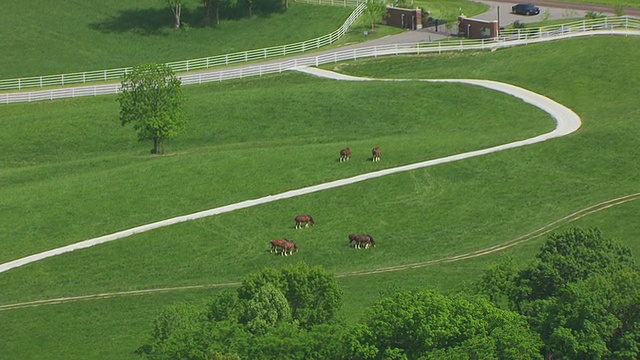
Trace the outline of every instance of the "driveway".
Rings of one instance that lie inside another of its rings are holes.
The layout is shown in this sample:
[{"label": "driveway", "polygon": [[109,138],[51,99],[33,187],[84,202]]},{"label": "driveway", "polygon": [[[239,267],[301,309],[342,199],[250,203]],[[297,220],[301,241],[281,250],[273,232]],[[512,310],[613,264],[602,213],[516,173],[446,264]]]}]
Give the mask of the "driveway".
[{"label": "driveway", "polygon": [[[505,27],[510,25],[517,20],[524,24],[529,23],[540,22],[544,20],[558,20],[567,19],[567,22],[574,21],[568,19],[584,18],[585,14],[589,11],[601,12],[606,15],[611,16],[615,15],[613,8],[597,5],[566,3],[544,2],[532,0],[524,0],[520,2],[531,2],[536,4],[541,10],[540,14],[532,16],[516,15],[511,13],[511,7],[519,1],[497,0],[489,1],[481,0],[479,2],[489,5],[490,9],[486,12],[472,17],[473,18],[490,21],[495,20],[499,20],[500,26]],[[444,26],[439,26],[439,32],[436,32],[434,27],[426,28],[419,30],[409,31],[375,40],[364,43],[368,46],[398,43],[411,43],[428,42],[444,40],[448,38],[449,34],[447,30]],[[626,9],[625,13],[632,16],[640,16],[640,9]],[[458,33],[455,27],[451,30],[454,36]],[[361,43],[352,47],[364,46]],[[464,14],[464,7],[462,11]]]}]

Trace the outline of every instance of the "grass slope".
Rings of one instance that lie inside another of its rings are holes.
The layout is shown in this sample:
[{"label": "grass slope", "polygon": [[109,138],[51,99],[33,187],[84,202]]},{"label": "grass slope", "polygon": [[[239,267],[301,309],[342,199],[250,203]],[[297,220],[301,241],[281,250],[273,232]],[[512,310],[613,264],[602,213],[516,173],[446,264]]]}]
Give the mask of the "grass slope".
[{"label": "grass slope", "polygon": [[[523,148],[392,176],[182,224],[54,258],[0,274],[0,304],[56,297],[172,286],[226,283],[240,280],[248,272],[302,260],[341,273],[422,262],[476,250],[508,241],[598,202],[638,191],[637,98],[633,92],[640,80],[634,61],[640,54],[637,38],[596,37],[487,52],[391,58],[336,65],[349,73],[385,77],[440,78],[444,77],[485,78],[512,83],[545,94],[577,111],[585,125],[574,135]],[[3,107],[2,149],[3,161],[0,226],[4,235],[2,258],[8,259],[123,227],[359,173],[491,145],[548,131],[552,124],[547,115],[508,96],[460,85],[340,83],[293,74],[189,88],[191,120],[189,133],[168,145],[174,156],[149,158],[149,144],[136,144],[130,129],[119,129],[113,97]],[[164,304],[178,300],[199,301],[217,289],[126,297],[0,312],[2,358],[29,358],[45,352],[53,358],[135,358],[132,352],[144,339],[154,315]],[[463,287],[498,255],[395,272],[338,278],[345,291],[344,317],[355,322],[367,305],[391,290],[427,287],[450,291]],[[599,225],[607,236],[620,238],[639,253],[637,221],[640,203],[636,201],[585,217],[574,225]],[[301,251],[288,259],[267,254],[267,240],[286,236],[299,242]],[[346,233],[371,232],[380,246],[367,252],[348,249]],[[293,230],[292,216],[301,212],[311,212],[319,224],[313,229]],[[506,252],[523,261],[529,259],[542,241],[540,237]],[[348,164],[337,163],[337,149],[349,145],[355,153]],[[367,161],[372,145],[383,147],[383,162],[373,164]],[[57,125],[63,130],[52,137],[45,129]],[[69,335],[62,337],[56,323]],[[618,65],[610,70],[612,56]],[[19,138],[28,132],[33,140]]]}]

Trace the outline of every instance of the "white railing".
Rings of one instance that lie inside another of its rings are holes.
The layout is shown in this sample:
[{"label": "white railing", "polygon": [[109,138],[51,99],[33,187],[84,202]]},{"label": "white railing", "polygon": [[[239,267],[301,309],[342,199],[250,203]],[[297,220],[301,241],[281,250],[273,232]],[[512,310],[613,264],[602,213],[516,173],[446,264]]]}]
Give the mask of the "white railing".
[{"label": "white railing", "polygon": [[[311,0],[303,2],[326,5],[357,6],[340,28],[329,34],[306,41],[290,44],[229,54],[220,55],[197,59],[186,60],[167,63],[175,72],[186,72],[255,61],[276,57],[280,57],[307,52],[333,43],[340,39],[360,16],[367,6],[359,0]],[[74,73],[0,80],[0,90],[15,90],[83,84],[94,82],[115,81],[121,80],[127,72],[131,71],[131,67]]]},{"label": "white railing", "polygon": [[[381,45],[347,50],[339,50],[321,55],[288,59],[277,62],[260,65],[248,66],[185,75],[181,76],[182,84],[197,84],[278,73],[304,66],[315,66],[342,61],[356,60],[360,58],[408,54],[440,53],[450,51],[479,50],[494,50],[502,48],[554,40],[585,36],[606,35],[640,36],[640,19],[625,16],[604,19],[586,20],[580,23],[582,27],[558,25],[564,31],[531,31],[533,30],[503,32],[499,38],[476,40],[469,40],[465,39],[434,42]],[[0,103],[28,102],[42,100],[50,100],[69,97],[92,96],[118,93],[121,84],[107,84],[65,89],[44,90],[31,92],[0,94]]]}]

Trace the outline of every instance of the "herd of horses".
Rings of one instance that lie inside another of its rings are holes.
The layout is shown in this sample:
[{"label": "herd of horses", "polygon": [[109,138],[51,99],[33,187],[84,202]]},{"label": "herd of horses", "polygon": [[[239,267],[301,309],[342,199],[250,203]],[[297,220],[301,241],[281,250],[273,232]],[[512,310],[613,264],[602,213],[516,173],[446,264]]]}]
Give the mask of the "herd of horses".
[{"label": "herd of horses", "polygon": [[[275,239],[270,241],[271,247],[269,252],[279,254],[283,256],[291,255],[299,250],[298,244],[286,238],[281,239]],[[348,234],[349,246],[353,247],[356,249],[375,247],[376,245],[375,241],[371,235],[359,234]],[[304,215],[299,215],[295,217],[295,229],[300,229],[303,227],[315,226],[315,222],[312,216],[306,214]]]},{"label": "herd of horses", "polygon": [[[340,154],[339,161],[342,162],[348,161],[351,157],[351,151],[349,147],[340,150]],[[372,149],[372,158],[371,158],[373,162],[376,162],[381,160],[381,151],[380,147],[376,146],[376,147]]]},{"label": "herd of horses", "polygon": [[[271,246],[270,251],[283,256],[291,255],[299,250],[298,245],[294,242],[285,238],[280,239],[275,239],[270,241]],[[349,241],[349,245],[357,249],[375,247],[376,245],[375,240],[369,235],[348,234]],[[315,226],[315,222],[311,215],[299,215],[295,217],[295,229],[300,229],[304,226],[306,228],[310,226]],[[348,147],[340,150],[339,162],[344,162],[350,160],[351,156],[351,149]],[[380,147],[377,146],[372,149],[372,161],[376,162],[381,160],[381,152]]]}]

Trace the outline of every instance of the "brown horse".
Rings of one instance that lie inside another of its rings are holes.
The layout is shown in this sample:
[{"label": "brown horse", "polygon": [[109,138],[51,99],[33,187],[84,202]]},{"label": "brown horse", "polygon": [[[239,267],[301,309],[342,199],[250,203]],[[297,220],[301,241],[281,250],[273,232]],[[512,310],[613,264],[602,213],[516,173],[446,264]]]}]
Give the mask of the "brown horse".
[{"label": "brown horse", "polygon": [[349,240],[350,247],[353,242],[356,249],[359,249],[364,246],[365,249],[368,249],[370,246],[375,247],[376,245],[375,241],[372,236],[368,235],[361,235],[351,234],[348,236],[350,241]]},{"label": "brown horse", "polygon": [[272,240],[270,241],[271,247],[270,252],[276,252],[280,251],[277,249],[282,249],[286,243],[290,242],[291,241],[285,238],[283,239],[278,239]]},{"label": "brown horse", "polygon": [[295,229],[300,229],[304,223],[304,227],[315,226],[315,222],[311,216],[307,214],[308,215],[299,215],[295,217]]},{"label": "brown horse", "polygon": [[298,247],[296,243],[292,241],[289,241],[283,245],[282,250],[282,254],[283,256],[287,256],[287,251],[291,256],[294,252],[298,252]]},{"label": "brown horse", "polygon": [[341,150],[340,151],[340,162],[348,161],[350,159],[351,155],[351,151],[349,147],[346,148]]},{"label": "brown horse", "polygon": [[282,253],[280,254],[286,256],[287,251],[290,255],[291,254],[298,251],[298,246],[292,241],[288,239],[285,238],[281,239],[270,240],[271,247],[270,252]]},{"label": "brown horse", "polygon": [[381,149],[378,147],[376,147],[372,149],[372,161],[375,162],[380,161],[381,159]]}]

